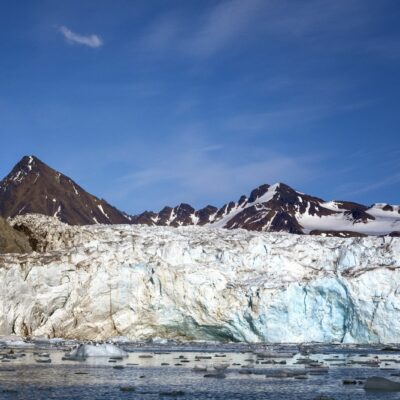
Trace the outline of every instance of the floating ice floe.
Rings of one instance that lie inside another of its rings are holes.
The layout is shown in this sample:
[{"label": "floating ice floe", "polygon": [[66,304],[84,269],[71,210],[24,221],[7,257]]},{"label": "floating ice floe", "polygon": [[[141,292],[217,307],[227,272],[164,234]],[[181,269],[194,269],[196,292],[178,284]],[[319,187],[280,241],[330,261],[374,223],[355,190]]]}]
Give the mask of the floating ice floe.
[{"label": "floating ice floe", "polygon": [[227,369],[230,365],[229,363],[219,363],[214,365],[214,369],[218,371],[223,371]]},{"label": "floating ice floe", "polygon": [[151,342],[155,344],[164,345],[168,344],[168,339],[163,338],[159,337],[155,337],[151,339]]},{"label": "floating ice floe", "polygon": [[111,344],[99,344],[95,345],[87,344],[81,344],[75,349],[70,352],[66,357],[67,359],[74,360],[79,360],[84,359],[88,357],[128,357],[128,353],[122,349],[115,345]]}]

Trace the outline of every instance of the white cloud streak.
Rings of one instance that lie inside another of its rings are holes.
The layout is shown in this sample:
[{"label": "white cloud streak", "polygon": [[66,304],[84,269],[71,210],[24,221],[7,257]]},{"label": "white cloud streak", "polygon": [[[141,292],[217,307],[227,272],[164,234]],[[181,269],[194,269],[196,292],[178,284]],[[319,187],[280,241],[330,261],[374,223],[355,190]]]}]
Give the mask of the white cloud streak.
[{"label": "white cloud streak", "polygon": [[83,35],[76,33],[72,31],[68,28],[64,26],[58,28],[59,32],[63,35],[67,42],[71,44],[80,44],[88,47],[95,48],[100,48],[103,44],[103,40],[99,36],[95,34],[87,35]]},{"label": "white cloud streak", "polygon": [[195,16],[184,17],[180,14],[171,12],[157,18],[148,26],[139,42],[142,47],[156,55],[169,55],[172,50],[178,54],[206,59],[217,54],[229,47],[243,47],[262,36],[266,47],[272,43],[281,42],[296,43],[300,46],[332,52],[354,51],[361,52],[370,51],[391,54],[394,58],[400,53],[396,49],[397,40],[389,45],[386,38],[372,43],[368,35],[368,30],[375,22],[376,12],[362,0],[333,1],[327,0],[311,0],[307,2],[288,0],[221,0],[213,3],[212,7],[206,7]]},{"label": "white cloud streak", "polygon": [[119,178],[119,186],[123,188],[122,197],[129,197],[136,193],[158,187],[159,195],[157,199],[153,199],[147,207],[154,209],[158,209],[167,204],[175,205],[181,202],[188,202],[196,206],[203,206],[210,202],[220,206],[227,201],[238,198],[241,194],[245,194],[262,183],[274,183],[280,181],[297,185],[314,178],[318,169],[313,166],[321,161],[314,156],[293,156],[284,154],[271,150],[264,150],[261,155],[251,146],[242,147],[240,155],[233,153],[227,148],[218,144],[208,143],[199,137],[191,136],[189,142],[181,139],[168,143],[145,157],[148,161],[146,166],[144,161],[140,169]]},{"label": "white cloud streak", "polygon": [[[351,196],[355,196],[358,195],[375,191],[379,189],[394,185],[399,183],[400,181],[400,173],[395,173],[394,175],[386,177],[387,178],[382,177],[382,179],[376,182],[371,183],[367,183],[355,190],[349,191],[348,190],[347,195]],[[352,187],[356,186],[353,183]]]},{"label": "white cloud streak", "polygon": [[205,57],[212,55],[233,42],[241,33],[247,29],[258,15],[264,4],[262,0],[230,0],[218,4],[209,12],[200,28],[185,44],[185,49],[189,54],[191,53],[196,56]]},{"label": "white cloud streak", "polygon": [[180,54],[200,58],[207,58],[234,44],[237,39],[249,29],[256,20],[260,20],[261,11],[265,9],[267,3],[262,0],[226,0],[220,2],[216,2],[213,6],[200,13],[198,17],[190,19],[170,13],[157,19],[148,27],[143,36],[139,41],[139,45],[143,48],[159,54],[170,54],[170,50]]}]

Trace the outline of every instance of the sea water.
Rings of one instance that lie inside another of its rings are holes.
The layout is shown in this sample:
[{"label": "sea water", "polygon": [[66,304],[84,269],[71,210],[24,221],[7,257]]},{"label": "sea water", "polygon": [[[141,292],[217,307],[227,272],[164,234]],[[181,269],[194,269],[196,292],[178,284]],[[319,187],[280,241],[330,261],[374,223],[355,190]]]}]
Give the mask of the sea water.
[{"label": "sea water", "polygon": [[118,345],[129,353],[127,358],[89,357],[85,360],[73,361],[65,359],[65,354],[78,344],[61,342],[56,345],[43,342],[24,348],[4,346],[0,350],[0,399],[75,399],[79,400],[94,399],[211,399],[311,399],[400,399],[400,393],[370,392],[364,390],[364,382],[368,377],[379,376],[400,381],[400,349],[360,346],[292,345],[283,346],[205,343],[190,343],[184,344],[168,343],[161,345],[150,343],[126,343]]}]

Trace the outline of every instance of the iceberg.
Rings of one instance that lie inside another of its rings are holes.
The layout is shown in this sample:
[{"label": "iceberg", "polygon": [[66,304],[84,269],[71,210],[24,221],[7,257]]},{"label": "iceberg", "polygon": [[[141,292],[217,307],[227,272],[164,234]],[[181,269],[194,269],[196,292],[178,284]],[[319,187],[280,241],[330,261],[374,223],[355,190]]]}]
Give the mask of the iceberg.
[{"label": "iceberg", "polygon": [[128,357],[128,353],[117,346],[112,344],[81,344],[75,349],[70,352],[66,357],[70,360],[78,360],[85,359],[88,357]]}]

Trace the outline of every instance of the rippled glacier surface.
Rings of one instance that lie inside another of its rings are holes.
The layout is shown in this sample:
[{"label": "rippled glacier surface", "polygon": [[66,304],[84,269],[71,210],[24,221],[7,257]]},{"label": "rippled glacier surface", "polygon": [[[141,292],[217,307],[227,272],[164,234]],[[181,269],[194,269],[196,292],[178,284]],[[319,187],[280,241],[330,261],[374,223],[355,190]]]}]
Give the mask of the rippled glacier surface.
[{"label": "rippled glacier surface", "polygon": [[[399,381],[400,367],[400,349],[353,346],[271,346],[267,348],[261,345],[251,346],[240,344],[226,345],[216,344],[157,345],[131,344],[120,346],[129,352],[129,357],[119,360],[104,357],[88,358],[84,361],[70,361],[62,359],[71,346],[64,344],[59,345],[37,344],[22,349],[7,347],[0,349],[0,399],[169,399],[173,398],[186,399],[315,399],[322,395],[335,399],[400,399],[400,393],[366,392],[363,387],[365,379],[372,376],[380,376]],[[213,366],[230,363],[224,374],[208,377],[217,373]],[[193,371],[194,365],[207,367],[207,371]],[[356,382],[343,384],[344,379]]]}]

